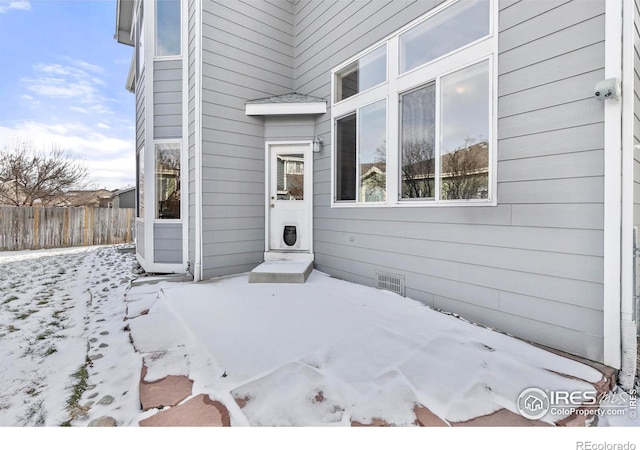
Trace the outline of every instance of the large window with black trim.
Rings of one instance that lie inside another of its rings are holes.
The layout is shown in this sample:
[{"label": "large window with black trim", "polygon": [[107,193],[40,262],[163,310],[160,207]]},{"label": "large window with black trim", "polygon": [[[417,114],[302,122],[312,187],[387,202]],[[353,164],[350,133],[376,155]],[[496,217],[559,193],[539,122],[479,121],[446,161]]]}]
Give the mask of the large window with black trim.
[{"label": "large window with black trim", "polygon": [[488,0],[448,1],[368,50],[332,70],[333,167],[332,174],[332,206],[495,204],[495,121],[494,68],[496,48],[494,2]]}]

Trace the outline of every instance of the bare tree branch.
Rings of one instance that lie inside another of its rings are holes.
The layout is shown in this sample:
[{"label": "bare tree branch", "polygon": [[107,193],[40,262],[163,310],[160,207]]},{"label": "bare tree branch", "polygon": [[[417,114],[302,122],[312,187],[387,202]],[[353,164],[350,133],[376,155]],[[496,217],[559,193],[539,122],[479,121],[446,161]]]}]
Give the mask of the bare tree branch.
[{"label": "bare tree branch", "polygon": [[0,155],[0,202],[15,206],[32,206],[37,203],[43,206],[55,205],[66,192],[71,189],[80,189],[86,186],[88,175],[88,169],[81,163],[73,159],[69,153],[54,144],[49,152],[37,149],[33,143],[27,139],[15,141],[11,147],[5,146]]}]

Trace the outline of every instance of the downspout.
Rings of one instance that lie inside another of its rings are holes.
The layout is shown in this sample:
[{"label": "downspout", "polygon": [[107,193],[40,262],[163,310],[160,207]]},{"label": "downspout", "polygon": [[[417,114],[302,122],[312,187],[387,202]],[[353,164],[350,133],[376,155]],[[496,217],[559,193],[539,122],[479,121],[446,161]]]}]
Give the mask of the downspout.
[{"label": "downspout", "polygon": [[195,34],[195,56],[196,60],[194,63],[195,95],[194,128],[194,182],[195,186],[194,199],[195,202],[194,209],[195,222],[194,227],[195,237],[194,254],[194,266],[193,270],[194,282],[198,282],[203,279],[202,264],[202,163],[202,70],[201,66],[202,62],[202,28],[201,24],[202,16],[202,1],[196,0],[194,3],[196,7],[194,32]]},{"label": "downspout", "polygon": [[[603,364],[616,369],[621,369],[621,327],[620,318],[621,296],[621,253],[622,249],[621,234],[621,222],[622,212],[621,208],[622,190],[621,169],[622,165],[621,144],[621,125],[622,111],[620,98],[603,99],[604,121],[604,211],[603,312]],[[605,1],[605,48],[604,79],[621,79],[622,56],[621,45],[622,23],[622,0]]]},{"label": "downspout", "polygon": [[181,166],[180,181],[181,203],[182,235],[182,260],[185,272],[190,272],[189,253],[189,200],[190,196],[189,192],[191,187],[189,181],[189,101],[189,34],[189,28],[188,24],[189,16],[189,2],[181,2],[181,43],[182,47],[181,51],[182,59],[182,125],[181,148]]},{"label": "downspout", "polygon": [[621,341],[621,366],[618,376],[619,384],[626,390],[632,389],[635,381],[637,358],[637,318],[634,313],[636,299],[634,289],[635,284],[634,257],[634,152],[634,80],[635,76],[634,61],[634,39],[635,29],[634,18],[635,4],[634,0],[623,0],[622,49],[622,121],[621,125],[622,179],[621,252],[621,294],[620,317]]}]

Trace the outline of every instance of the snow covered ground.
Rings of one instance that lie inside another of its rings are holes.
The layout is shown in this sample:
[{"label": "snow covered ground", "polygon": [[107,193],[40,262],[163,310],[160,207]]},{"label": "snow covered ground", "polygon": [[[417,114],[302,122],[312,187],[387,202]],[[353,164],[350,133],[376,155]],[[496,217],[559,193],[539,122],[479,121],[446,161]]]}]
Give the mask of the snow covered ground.
[{"label": "snow covered ground", "polygon": [[[227,405],[233,425],[343,425],[380,419],[399,425],[412,425],[414,404],[424,405],[446,422],[455,423],[503,409],[515,412],[518,393],[531,386],[554,390],[590,390],[601,374],[589,367],[552,354],[505,335],[432,310],[415,301],[378,290],[344,282],[314,271],[304,285],[248,284],[246,275],[196,284],[162,282],[129,287],[138,269],[132,253],[122,253],[112,246],[31,252],[0,253],[0,426],[19,427],[71,425],[83,428],[100,417],[113,417],[119,427],[134,427],[158,410],[142,412],[137,394],[142,359],[149,367],[147,381],[183,374],[194,380],[193,395],[205,393]],[[600,419],[601,426],[638,426],[627,414]],[[608,400],[612,409],[630,400],[622,394]],[[86,366],[86,385],[78,387],[77,372]],[[74,407],[67,407],[74,390],[79,394]],[[561,416],[550,414],[542,420],[552,422]],[[247,402],[241,409],[235,401]],[[137,350],[130,344],[130,332]]]},{"label": "snow covered ground", "polygon": [[[139,411],[134,367],[139,371],[140,359],[129,343],[127,333],[122,330],[125,304],[122,300],[137,267],[132,253],[120,253],[113,247],[83,247],[67,249],[0,253],[0,426],[56,426],[64,424],[86,423],[106,409],[122,423],[129,423]],[[73,377],[86,363],[88,357],[95,360],[87,366],[88,376],[87,385],[80,407],[69,409],[67,405],[79,380]],[[99,361],[105,355],[110,356]]]}]

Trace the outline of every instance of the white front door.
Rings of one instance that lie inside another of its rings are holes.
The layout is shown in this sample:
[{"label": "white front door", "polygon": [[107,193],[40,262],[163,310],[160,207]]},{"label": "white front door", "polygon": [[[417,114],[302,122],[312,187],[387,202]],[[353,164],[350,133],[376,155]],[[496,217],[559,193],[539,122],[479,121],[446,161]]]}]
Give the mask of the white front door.
[{"label": "white front door", "polygon": [[268,162],[267,169],[266,252],[295,253],[310,253],[312,249],[312,149],[312,143],[267,143]]}]

